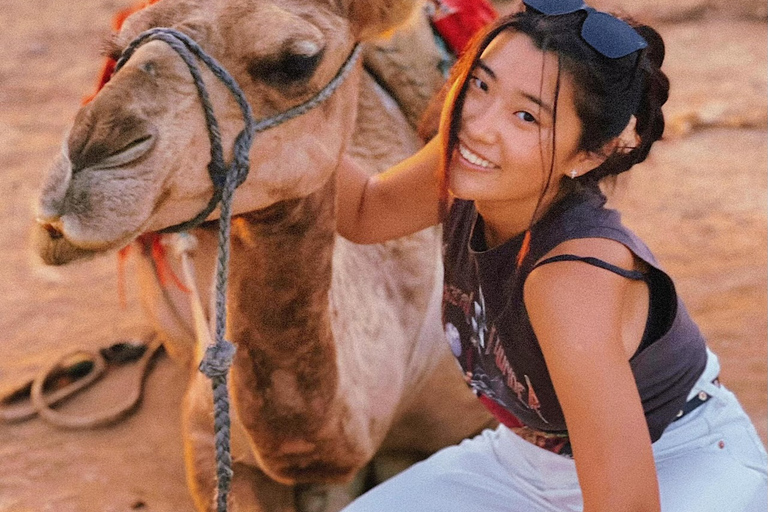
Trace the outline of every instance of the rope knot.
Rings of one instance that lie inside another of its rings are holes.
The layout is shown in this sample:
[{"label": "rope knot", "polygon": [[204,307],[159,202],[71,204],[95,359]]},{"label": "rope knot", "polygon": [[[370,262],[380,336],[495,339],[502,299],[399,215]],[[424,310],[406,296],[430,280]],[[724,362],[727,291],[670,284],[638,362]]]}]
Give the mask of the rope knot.
[{"label": "rope knot", "polygon": [[225,186],[227,171],[226,165],[222,159],[213,157],[207,166],[209,175],[213,184],[216,189],[220,189]]},{"label": "rope knot", "polygon": [[195,252],[198,246],[197,238],[193,235],[187,232],[182,232],[178,233],[174,233],[167,237],[163,237],[163,241],[169,245],[172,249],[175,257],[180,258],[184,253],[191,254]]},{"label": "rope knot", "polygon": [[227,340],[222,340],[222,342],[207,347],[205,354],[199,366],[199,370],[210,379],[226,376],[232,363],[236,350],[236,346]]},{"label": "rope knot", "polygon": [[232,167],[232,172],[234,180],[236,186],[238,186],[244,182],[247,177],[249,168],[249,162],[246,156],[245,162],[233,162]]}]

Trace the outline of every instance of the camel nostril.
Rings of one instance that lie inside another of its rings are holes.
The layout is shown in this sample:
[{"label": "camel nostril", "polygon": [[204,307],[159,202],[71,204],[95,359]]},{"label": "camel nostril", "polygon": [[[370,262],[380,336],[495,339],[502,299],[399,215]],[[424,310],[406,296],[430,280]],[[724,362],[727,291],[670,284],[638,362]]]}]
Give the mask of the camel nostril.
[{"label": "camel nostril", "polygon": [[63,232],[56,227],[52,224],[47,222],[42,222],[41,224],[42,228],[46,231],[51,239],[59,239],[64,237]]},{"label": "camel nostril", "polygon": [[152,139],[152,134],[148,134],[141,137],[139,137],[130,142],[117,151],[114,152],[114,154],[119,154],[139,147],[143,144],[146,143]]},{"label": "camel nostril", "polygon": [[99,102],[88,105],[79,113],[69,138],[69,156],[74,173],[87,169],[107,169],[131,164],[150,152],[157,137],[157,130],[145,119],[117,109],[102,113],[97,119],[94,108]]},{"label": "camel nostril", "polygon": [[135,162],[150,152],[154,145],[156,138],[153,133],[145,133],[139,136],[128,139],[128,143],[122,143],[118,140],[113,140],[111,144],[93,144],[90,149],[85,155],[81,155],[81,168],[100,169],[106,169],[124,166]]}]

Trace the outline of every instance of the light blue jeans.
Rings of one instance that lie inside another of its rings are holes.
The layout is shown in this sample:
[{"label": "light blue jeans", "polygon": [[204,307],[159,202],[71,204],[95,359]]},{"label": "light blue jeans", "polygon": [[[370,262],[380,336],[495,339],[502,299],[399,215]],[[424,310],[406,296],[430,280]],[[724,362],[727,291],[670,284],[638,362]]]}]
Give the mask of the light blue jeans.
[{"label": "light blue jeans", "polygon": [[[349,505],[342,512],[549,512],[580,511],[584,508],[573,460],[542,449],[522,439],[502,425],[494,430],[487,430],[474,438],[444,449],[378,486]],[[768,459],[764,448],[751,422],[732,393],[710,383],[719,374],[719,364],[715,355],[710,352],[707,367],[690,396],[705,390],[712,398],[687,415],[670,425],[653,447],[659,482],[663,512],[768,512]]]}]

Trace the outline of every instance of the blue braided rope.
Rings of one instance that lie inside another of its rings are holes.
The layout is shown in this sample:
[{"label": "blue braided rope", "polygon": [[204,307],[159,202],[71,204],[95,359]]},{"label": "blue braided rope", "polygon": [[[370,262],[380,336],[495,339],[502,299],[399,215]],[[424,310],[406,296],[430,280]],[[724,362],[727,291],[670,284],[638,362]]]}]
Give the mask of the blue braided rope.
[{"label": "blue braided rope", "polygon": [[[246,180],[249,168],[249,154],[254,134],[268,129],[299,116],[323,102],[336,90],[350,72],[360,53],[360,46],[356,46],[335,76],[317,95],[305,102],[275,116],[255,122],[250,106],[238,84],[225,69],[190,37],[176,30],[167,28],[154,28],[142,33],[128,45],[117,62],[115,72],[119,71],[139,46],[153,40],[164,41],[184,60],[193,78],[203,109],[209,134],[211,159],[208,165],[208,170],[214,189],[212,198],[204,210],[190,220],[162,231],[167,232],[188,230],[204,221],[215,208],[220,205],[218,258],[216,271],[215,320],[215,344],[208,347],[198,369],[212,381],[214,408],[214,428],[217,469],[217,491],[215,499],[218,512],[225,512],[233,473],[230,446],[230,408],[227,382],[236,347],[225,338],[227,281],[230,252],[231,205],[235,189]],[[224,160],[219,127],[195,57],[201,60],[229,89],[241,110],[245,125],[235,139],[233,160],[228,169]]]}]

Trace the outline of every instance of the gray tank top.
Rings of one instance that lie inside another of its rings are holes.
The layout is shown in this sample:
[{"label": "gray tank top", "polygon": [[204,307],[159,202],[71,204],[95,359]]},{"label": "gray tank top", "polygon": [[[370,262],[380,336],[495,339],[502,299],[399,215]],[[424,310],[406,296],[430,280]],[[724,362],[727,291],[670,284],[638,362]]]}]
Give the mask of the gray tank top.
[{"label": "gray tank top", "polygon": [[[656,441],[674,419],[706,365],[706,347],[704,339],[676,293],[671,279],[660,267],[646,245],[622,224],[619,213],[604,207],[604,198],[597,193],[583,191],[571,194],[554,205],[531,229],[530,251],[517,271],[515,263],[524,239],[521,235],[489,250],[485,247],[482,219],[476,212],[472,201],[455,200],[444,225],[444,277],[443,320],[446,336],[470,386],[502,423],[523,424],[545,432],[566,433],[566,425],[540,348],[531,326],[523,300],[523,285],[527,276],[542,257],[559,244],[567,240],[592,237],[612,239],[626,246],[650,268],[647,273],[623,270],[592,258],[577,258],[633,279],[643,279],[648,283],[650,294],[649,316],[642,342],[630,362],[639,392],[652,441]],[[557,259],[571,259],[575,257],[565,256]]]}]

